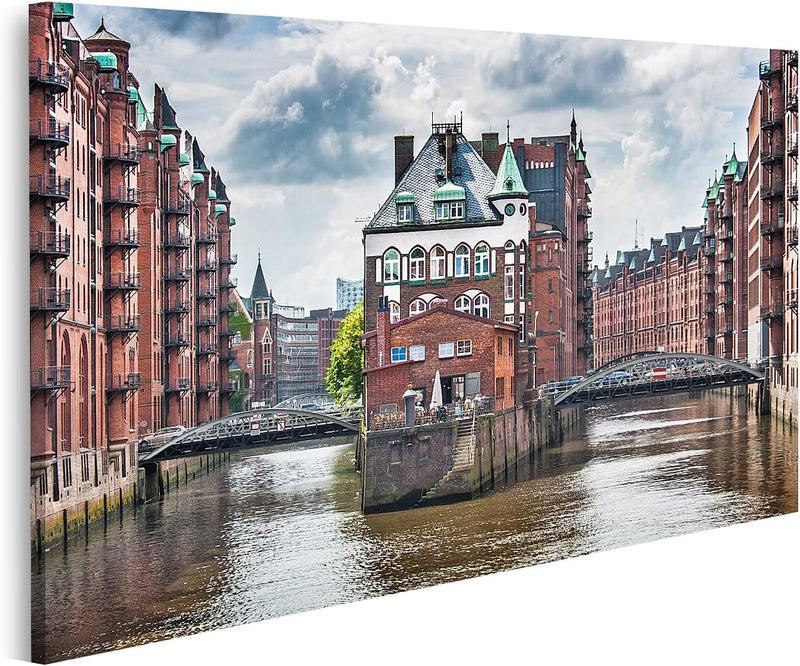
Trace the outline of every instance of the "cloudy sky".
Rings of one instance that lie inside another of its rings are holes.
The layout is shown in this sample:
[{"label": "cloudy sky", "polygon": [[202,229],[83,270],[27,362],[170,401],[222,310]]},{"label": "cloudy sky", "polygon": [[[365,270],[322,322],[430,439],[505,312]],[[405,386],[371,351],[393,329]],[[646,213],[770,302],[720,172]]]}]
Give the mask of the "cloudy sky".
[{"label": "cloudy sky", "polygon": [[[132,43],[131,64],[146,100],[151,100],[154,81],[165,88],[182,127],[195,135],[211,164],[223,174],[237,224],[232,235],[241,295],[248,296],[259,248],[268,284],[279,302],[315,307],[335,306],[335,279],[361,277],[361,220],[375,212],[393,188],[393,135],[414,133],[418,149],[430,133],[431,113],[438,122],[463,113],[465,135],[476,140],[485,129],[504,130],[508,118],[513,138],[568,133],[572,109],[583,132],[592,178],[594,261],[633,245],[635,218],[644,239],[702,221],[701,203],[708,181],[737,143],[737,156],[746,155],[745,121],[757,89],[757,64],[769,54],[766,48],[715,46],[534,34],[536,21],[507,21],[513,31],[490,31],[213,13],[199,13],[75,4],[75,25],[84,38],[92,33],[104,16],[106,28]],[[231,11],[268,13],[272,5],[230,2]],[[399,14],[383,19],[401,24]],[[292,10],[283,2],[282,15]]]}]

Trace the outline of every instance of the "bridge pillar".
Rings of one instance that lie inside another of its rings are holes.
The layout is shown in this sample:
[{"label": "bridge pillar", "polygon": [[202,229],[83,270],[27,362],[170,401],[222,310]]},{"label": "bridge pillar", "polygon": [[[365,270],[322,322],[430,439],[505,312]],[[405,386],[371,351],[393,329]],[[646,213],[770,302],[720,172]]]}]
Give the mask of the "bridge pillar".
[{"label": "bridge pillar", "polygon": [[769,387],[769,381],[766,379],[759,383],[758,389],[756,395],[756,413],[759,415],[766,415],[770,414],[771,402]]}]

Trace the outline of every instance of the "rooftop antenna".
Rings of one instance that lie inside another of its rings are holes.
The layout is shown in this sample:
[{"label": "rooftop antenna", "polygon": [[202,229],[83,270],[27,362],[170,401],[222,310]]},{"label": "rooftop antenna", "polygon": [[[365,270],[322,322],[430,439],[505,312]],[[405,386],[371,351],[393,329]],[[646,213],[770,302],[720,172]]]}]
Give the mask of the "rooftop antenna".
[{"label": "rooftop antenna", "polygon": [[510,122],[507,118],[507,144],[510,144]]},{"label": "rooftop antenna", "polygon": [[634,250],[638,250],[639,248],[638,235],[638,218],[636,218],[635,221],[635,237]]}]

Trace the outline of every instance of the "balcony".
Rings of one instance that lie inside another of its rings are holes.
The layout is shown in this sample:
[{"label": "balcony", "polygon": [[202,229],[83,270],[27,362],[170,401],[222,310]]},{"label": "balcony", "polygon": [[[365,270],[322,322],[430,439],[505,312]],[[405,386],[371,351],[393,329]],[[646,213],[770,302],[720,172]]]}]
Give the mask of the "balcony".
[{"label": "balcony", "polygon": [[60,149],[69,145],[70,130],[69,125],[52,118],[45,119],[30,119],[30,138],[31,142],[43,142],[55,148]]},{"label": "balcony", "polygon": [[704,307],[704,314],[709,315],[713,315],[716,311],[716,305],[712,300],[711,302],[707,302]]},{"label": "balcony", "polygon": [[196,326],[203,328],[215,327],[217,323],[217,317],[212,315],[202,315],[197,319]]},{"label": "balcony", "polygon": [[788,136],[786,142],[786,146],[787,154],[791,156],[797,156],[798,152],[798,142],[797,133],[793,133],[795,134]]},{"label": "balcony", "polygon": [[130,291],[138,291],[141,287],[141,273],[117,273],[110,276],[110,278],[104,285],[107,290]]},{"label": "balcony", "polygon": [[139,389],[141,386],[141,373],[126,373],[124,374],[116,374],[112,375],[107,379],[106,386],[106,392],[134,391]]},{"label": "balcony", "polygon": [[229,329],[219,329],[217,332],[219,338],[223,338],[230,337],[234,335],[235,335],[236,331]]},{"label": "balcony", "polygon": [[222,257],[219,261],[221,265],[234,265],[238,263],[238,254],[234,254],[228,257]]},{"label": "balcony", "polygon": [[578,238],[576,242],[580,245],[581,244],[588,244],[592,242],[593,238],[593,233],[592,231],[588,231],[585,236]]},{"label": "balcony", "polygon": [[714,265],[710,264],[706,264],[703,266],[702,273],[703,275],[709,277],[713,277],[715,274],[715,269]]},{"label": "balcony", "polygon": [[170,201],[165,206],[165,213],[183,217],[188,216],[191,211],[191,202],[187,200],[181,199],[182,200]]},{"label": "balcony", "polygon": [[40,288],[31,304],[31,310],[38,311],[61,312],[65,312],[69,310],[71,301],[71,294],[69,289],[60,289],[48,287],[49,288]]},{"label": "balcony", "polygon": [[786,229],[786,242],[787,246],[794,247],[798,246],[798,228],[795,224]]},{"label": "balcony", "polygon": [[718,260],[723,263],[731,263],[734,259],[734,252],[721,252],[718,256]]},{"label": "balcony", "polygon": [[133,333],[141,330],[141,315],[127,315],[117,314],[110,317],[109,322],[106,326],[106,331],[114,333]]},{"label": "balcony", "polygon": [[223,310],[232,313],[236,312],[238,309],[237,303],[235,302],[229,302],[224,305]]},{"label": "balcony", "polygon": [[104,236],[104,245],[108,247],[114,246],[117,247],[138,248],[141,244],[141,238],[139,230],[121,229],[106,229]]},{"label": "balcony", "polygon": [[786,291],[786,307],[796,311],[798,307],[798,289],[791,289]]},{"label": "balcony", "polygon": [[592,211],[591,206],[587,203],[580,203],[577,207],[577,213],[579,217],[587,218],[592,216]]},{"label": "balcony", "polygon": [[51,93],[58,94],[65,92],[69,89],[70,77],[70,70],[64,65],[38,60],[29,60],[29,85],[34,83],[47,88]]},{"label": "balcony", "polygon": [[110,186],[108,194],[104,197],[104,203],[124,206],[129,207],[138,207],[141,202],[141,189],[119,185],[115,188]]},{"label": "balcony", "polygon": [[770,110],[770,112],[761,117],[760,122],[760,128],[763,130],[769,131],[782,123],[782,118],[780,114]]},{"label": "balcony", "polygon": [[238,382],[234,381],[229,381],[220,388],[221,393],[235,393],[238,389]]},{"label": "balcony", "polygon": [[167,234],[164,241],[164,248],[176,248],[185,249],[190,247],[191,239],[188,234],[178,232],[176,233]]},{"label": "balcony", "polygon": [[219,352],[221,361],[231,362],[236,360],[237,354],[235,350],[230,348]]},{"label": "balcony", "polygon": [[787,53],[787,64],[796,66],[798,62],[798,50],[788,50]]},{"label": "balcony", "polygon": [[783,264],[783,258],[780,256],[776,256],[774,257],[762,257],[760,263],[760,269],[767,272],[781,269]]},{"label": "balcony", "polygon": [[782,232],[784,228],[784,217],[781,215],[777,215],[773,218],[769,219],[762,219],[760,222],[760,230],[761,236],[770,236]]},{"label": "balcony", "polygon": [[783,317],[784,307],[782,302],[777,302],[766,306],[761,306],[760,311],[760,316],[763,321],[770,321],[784,318]]},{"label": "balcony", "polygon": [[798,108],[798,94],[797,90],[788,93],[787,98],[787,110],[796,112]]},{"label": "balcony", "polygon": [[196,243],[201,244],[216,244],[219,235],[215,232],[206,232],[199,234],[196,238]]},{"label": "balcony", "polygon": [[166,347],[170,348],[171,347],[178,348],[187,347],[191,345],[190,341],[189,336],[183,333],[173,333],[167,337],[165,344]]},{"label": "balcony", "polygon": [[711,246],[703,248],[703,255],[706,257],[711,257],[715,255],[715,246]]},{"label": "balcony", "polygon": [[189,281],[191,274],[190,270],[186,269],[174,269],[164,273],[164,279],[168,281],[172,281],[183,282]]},{"label": "balcony", "polygon": [[703,288],[702,293],[705,295],[715,295],[716,291],[716,288],[712,285],[705,285]]},{"label": "balcony", "polygon": [[44,175],[42,174],[30,175],[30,193],[31,197],[39,197],[51,200],[58,203],[68,202],[70,195],[70,179],[52,174]]},{"label": "balcony", "polygon": [[765,149],[761,151],[760,160],[762,164],[767,164],[782,160],[783,156],[782,149],[781,151],[780,147],[769,145]]},{"label": "balcony", "polygon": [[712,327],[707,330],[704,337],[707,339],[712,339],[716,337],[716,329]]},{"label": "balcony", "polygon": [[206,344],[198,348],[197,353],[198,356],[204,356],[217,355],[219,352],[218,347],[215,345]]},{"label": "balcony", "polygon": [[787,200],[792,201],[798,201],[798,185],[795,183],[791,183],[787,185],[786,192],[786,196]]},{"label": "balcony", "polygon": [[66,389],[71,387],[71,368],[68,366],[48,366],[31,369],[31,390],[47,390]]},{"label": "balcony", "polygon": [[778,197],[783,194],[784,186],[783,181],[777,181],[769,185],[762,185],[760,189],[760,199],[765,200],[771,198]]},{"label": "balcony", "polygon": [[731,273],[726,273],[721,277],[720,282],[723,284],[732,284],[733,280],[733,274]]},{"label": "balcony", "polygon": [[128,165],[135,165],[140,163],[141,157],[141,151],[138,146],[125,143],[117,143],[104,148],[103,155],[103,162],[108,163],[118,162]]},{"label": "balcony", "polygon": [[34,255],[45,255],[57,258],[65,258],[70,255],[71,247],[71,240],[69,234],[65,233],[49,232],[43,232],[30,232],[30,253]]},{"label": "balcony", "polygon": [[216,299],[217,294],[213,288],[209,287],[203,287],[197,291],[197,298],[200,300],[211,300]]},{"label": "balcony", "polygon": [[166,313],[170,315],[181,314],[185,314],[191,311],[190,302],[181,300],[182,301],[174,301],[171,303],[166,305],[164,309]]},{"label": "balcony", "polygon": [[197,389],[196,388],[197,393],[208,393],[216,391],[219,387],[218,382],[213,381],[209,381],[198,384]]},{"label": "balcony", "polygon": [[191,389],[191,382],[190,378],[186,377],[181,377],[171,381],[167,382],[165,385],[165,391],[168,393],[183,392],[187,391]]},{"label": "balcony", "polygon": [[217,260],[212,260],[206,259],[199,262],[196,267],[196,270],[200,272],[215,272],[218,267]]}]

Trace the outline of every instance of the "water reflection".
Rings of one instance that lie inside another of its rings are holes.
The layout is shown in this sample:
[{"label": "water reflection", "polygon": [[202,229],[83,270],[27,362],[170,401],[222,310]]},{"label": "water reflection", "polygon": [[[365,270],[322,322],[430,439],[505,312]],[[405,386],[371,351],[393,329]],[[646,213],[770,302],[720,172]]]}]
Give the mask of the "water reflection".
[{"label": "water reflection", "polygon": [[782,425],[756,419],[743,402],[711,396],[692,401],[665,397],[659,402],[634,402],[594,407],[558,448],[545,451],[512,473],[507,488],[465,503],[368,516],[360,515],[360,478],[352,471],[353,445],[272,450],[237,456],[227,468],[172,492],[164,502],[145,505],[131,518],[91,533],[89,542],[51,550],[38,565],[32,579],[46,600],[47,614],[35,621],[39,647],[46,641],[47,658],[63,658],[257,620],[694,531],[716,527],[797,510],[797,435]]}]

